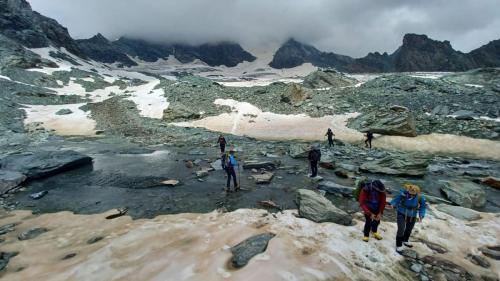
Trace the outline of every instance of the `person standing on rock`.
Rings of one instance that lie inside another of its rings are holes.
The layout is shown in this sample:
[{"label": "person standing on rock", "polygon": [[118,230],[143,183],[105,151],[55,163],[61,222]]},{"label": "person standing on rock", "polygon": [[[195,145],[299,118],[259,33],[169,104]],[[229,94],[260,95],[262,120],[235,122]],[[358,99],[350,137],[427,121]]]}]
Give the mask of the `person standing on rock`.
[{"label": "person standing on rock", "polygon": [[317,176],[318,170],[318,164],[321,158],[321,151],[316,147],[312,145],[311,144],[310,149],[308,155],[308,159],[310,164],[311,172],[311,173],[310,177],[313,178]]},{"label": "person standing on rock", "polygon": [[386,190],[384,184],[379,180],[367,181],[361,189],[359,197],[359,202],[365,216],[365,223],[363,231],[363,241],[368,242],[370,233],[371,232],[374,238],[378,240],[383,240],[382,236],[378,232],[378,227],[380,223],[386,203]]},{"label": "person standing on rock", "polygon": [[327,133],[324,135],[328,137],[329,147],[333,147],[334,145],[333,138],[335,135],[331,129],[332,128],[328,128]]},{"label": "person standing on rock", "polygon": [[370,148],[371,150],[372,146],[372,141],[374,137],[372,132],[370,131],[369,130],[366,134],[365,147]]},{"label": "person standing on rock", "polygon": [[225,168],[227,175],[227,182],[225,191],[227,192],[231,190],[230,189],[231,178],[233,178],[234,186],[235,191],[238,191],[240,189],[238,184],[237,181],[235,168],[239,165],[235,158],[234,151],[235,150],[231,149],[228,156],[226,157],[225,162]]},{"label": "person standing on rock", "polygon": [[396,239],[396,252],[401,253],[403,249],[403,246],[410,248],[414,246],[408,241],[416,221],[421,222],[425,215],[426,211],[426,200],[421,194],[420,189],[417,185],[409,184],[405,184],[405,188],[401,190],[397,196],[390,203],[392,207],[397,209],[397,225],[398,227]]},{"label": "person standing on rock", "polygon": [[225,149],[227,142],[223,135],[220,135],[217,142],[218,143],[220,147],[221,153],[224,153],[225,151]]}]

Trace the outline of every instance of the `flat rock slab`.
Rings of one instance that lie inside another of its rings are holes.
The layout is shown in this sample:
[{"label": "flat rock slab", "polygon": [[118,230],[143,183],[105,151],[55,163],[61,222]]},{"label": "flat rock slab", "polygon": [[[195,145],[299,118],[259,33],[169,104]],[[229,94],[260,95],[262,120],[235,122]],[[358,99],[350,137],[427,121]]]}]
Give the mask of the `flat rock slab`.
[{"label": "flat rock slab", "polygon": [[348,197],[352,197],[353,195],[354,187],[345,186],[329,181],[325,181],[320,183],[319,182],[318,189],[326,191],[327,193],[345,196]]},{"label": "flat rock slab", "polygon": [[481,208],[485,206],[486,202],[486,194],[482,187],[472,182],[464,181],[440,181],[442,185],[441,190],[446,196],[449,200],[456,204],[466,208]]},{"label": "flat rock slab", "polygon": [[480,250],[484,255],[488,257],[496,260],[500,260],[500,245],[496,245],[498,246],[488,246],[479,248],[479,252]]},{"label": "flat rock slab", "polygon": [[331,222],[343,225],[352,225],[352,219],[351,215],[340,209],[334,206],[331,201],[317,193],[311,190],[299,189],[297,193],[296,201],[298,206],[299,216],[310,220],[316,222],[320,223],[325,222]]},{"label": "flat rock slab", "polygon": [[0,170],[0,194],[2,194],[19,185],[26,180],[27,177],[23,174],[15,171],[4,170]]},{"label": "flat rock slab", "polygon": [[309,146],[308,144],[304,144],[298,143],[300,144],[291,144],[289,147],[289,153],[290,157],[295,158],[307,158],[308,156],[309,150]]},{"label": "flat rock slab", "polygon": [[364,163],[360,167],[360,171],[365,172],[379,174],[383,174],[397,176],[424,177],[427,172],[427,168],[429,163],[427,159],[417,159],[398,157],[389,156],[384,158],[377,160]]},{"label": "flat rock slab", "polygon": [[21,233],[21,234],[18,235],[18,239],[22,241],[25,240],[27,240],[35,238],[40,235],[48,231],[48,229],[44,228],[34,228]]},{"label": "flat rock slab", "polygon": [[243,164],[243,169],[247,170],[256,169],[263,169],[272,170],[276,169],[276,164],[273,162],[266,161],[264,162],[252,161],[248,161]]},{"label": "flat rock slab", "polygon": [[481,219],[481,217],[480,213],[471,209],[465,208],[464,207],[448,205],[444,204],[441,204],[436,206],[438,210],[450,215],[461,220],[472,221]]},{"label": "flat rock slab", "polygon": [[276,235],[271,233],[263,233],[249,238],[245,240],[237,245],[231,248],[231,251],[233,255],[231,262],[232,266],[236,268],[240,268],[246,266],[252,258],[258,254],[265,252],[267,248],[269,241]]},{"label": "flat rock slab", "polygon": [[171,186],[175,186],[179,185],[180,182],[177,180],[166,180],[161,183],[164,185]]},{"label": "flat rock slab", "polygon": [[42,178],[50,176],[73,169],[80,166],[92,164],[92,158],[86,155],[70,150],[66,150],[64,151],[39,151],[28,153],[10,155],[4,158],[1,162],[2,169],[16,171],[25,175],[26,175],[28,180]]},{"label": "flat rock slab", "polygon": [[270,172],[263,172],[265,173],[253,175],[251,176],[256,184],[269,184],[274,176],[274,174]]}]

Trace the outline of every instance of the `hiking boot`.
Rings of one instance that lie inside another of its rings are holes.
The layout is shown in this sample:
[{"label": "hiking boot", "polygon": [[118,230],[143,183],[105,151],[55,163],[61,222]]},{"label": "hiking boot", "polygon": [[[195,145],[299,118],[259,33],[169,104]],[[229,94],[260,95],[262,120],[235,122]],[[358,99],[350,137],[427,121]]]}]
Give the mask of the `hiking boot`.
[{"label": "hiking boot", "polygon": [[414,246],[412,244],[408,242],[404,242],[403,245],[408,248],[412,248]]},{"label": "hiking boot", "polygon": [[377,232],[372,232],[372,236],[376,239],[378,240],[382,240],[384,238]]},{"label": "hiking boot", "polygon": [[400,247],[396,247],[396,252],[400,254],[402,254],[404,249],[401,245]]},{"label": "hiking boot", "polygon": [[369,241],[369,237],[367,236],[365,236],[361,239],[365,242],[368,242]]},{"label": "hiking boot", "polygon": [[240,190],[240,186],[238,185],[236,186],[235,187],[235,191],[239,191]]}]

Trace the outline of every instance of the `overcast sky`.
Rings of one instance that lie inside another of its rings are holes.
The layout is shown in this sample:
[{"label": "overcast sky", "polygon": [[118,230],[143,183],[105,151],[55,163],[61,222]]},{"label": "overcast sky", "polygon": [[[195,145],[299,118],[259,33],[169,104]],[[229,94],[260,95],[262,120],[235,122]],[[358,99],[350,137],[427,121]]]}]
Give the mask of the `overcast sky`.
[{"label": "overcast sky", "polygon": [[259,46],[276,45],[291,37],[313,45],[322,50],[359,57],[371,51],[392,52],[401,44],[402,36],[406,33],[426,34],[435,39],[451,41],[454,48],[466,52],[496,39],[500,39],[500,0],[28,0],[35,10],[47,16],[54,18],[69,29],[71,35],[76,38],[87,38],[99,32],[113,40],[123,35],[163,41],[190,43],[194,44],[224,40],[236,41],[248,48]]}]

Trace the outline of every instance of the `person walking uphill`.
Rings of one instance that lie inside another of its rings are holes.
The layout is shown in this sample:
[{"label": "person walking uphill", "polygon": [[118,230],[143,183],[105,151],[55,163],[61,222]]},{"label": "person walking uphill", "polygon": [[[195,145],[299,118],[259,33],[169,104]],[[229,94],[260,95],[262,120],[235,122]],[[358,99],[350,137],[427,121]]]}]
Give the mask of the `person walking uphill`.
[{"label": "person walking uphill", "polygon": [[225,191],[230,191],[230,188],[231,178],[233,178],[235,192],[239,190],[239,186],[237,182],[236,174],[235,169],[238,165],[234,154],[234,150],[232,149],[231,149],[228,156],[226,156],[225,161],[225,168],[227,175],[227,182]]},{"label": "person walking uphill", "polygon": [[368,131],[366,134],[365,147],[370,148],[371,150],[372,146],[372,141],[374,137],[372,132]]},{"label": "person walking uphill", "polygon": [[315,177],[317,176],[318,170],[318,164],[321,158],[321,153],[320,149],[311,145],[310,148],[308,155],[308,159],[310,163],[311,173],[310,177],[314,178]]},{"label": "person walking uphill", "polygon": [[414,246],[408,241],[417,219],[420,223],[425,216],[426,210],[426,199],[420,194],[420,189],[417,185],[409,184],[405,184],[405,188],[401,190],[395,198],[391,202],[392,207],[397,208],[397,224],[398,228],[396,238],[396,250],[399,254],[403,250],[403,246],[410,248]]},{"label": "person walking uphill", "polygon": [[362,241],[369,242],[369,237],[371,231],[373,237],[379,240],[383,239],[381,235],[378,232],[378,227],[384,211],[386,202],[386,190],[384,184],[379,180],[367,181],[361,189],[359,196],[359,201],[360,205],[364,212],[365,218],[365,224],[363,232],[364,236]]},{"label": "person walking uphill", "polygon": [[325,135],[328,139],[329,147],[333,147],[334,146],[333,137],[334,135],[335,137],[335,135],[331,129],[332,128],[328,128],[327,133]]},{"label": "person walking uphill", "polygon": [[221,153],[224,153],[225,151],[225,149],[227,142],[223,135],[220,135],[217,142],[218,143],[220,147]]}]

